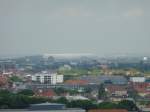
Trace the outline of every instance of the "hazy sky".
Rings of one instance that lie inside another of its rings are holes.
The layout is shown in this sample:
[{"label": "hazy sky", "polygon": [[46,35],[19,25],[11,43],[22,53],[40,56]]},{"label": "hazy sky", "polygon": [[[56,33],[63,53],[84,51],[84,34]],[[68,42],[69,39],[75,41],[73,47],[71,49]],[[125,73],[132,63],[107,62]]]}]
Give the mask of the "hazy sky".
[{"label": "hazy sky", "polygon": [[15,55],[26,54],[59,53],[92,53],[100,55],[115,53],[118,54],[122,53],[141,54],[150,54],[150,0],[0,0],[0,55]]}]

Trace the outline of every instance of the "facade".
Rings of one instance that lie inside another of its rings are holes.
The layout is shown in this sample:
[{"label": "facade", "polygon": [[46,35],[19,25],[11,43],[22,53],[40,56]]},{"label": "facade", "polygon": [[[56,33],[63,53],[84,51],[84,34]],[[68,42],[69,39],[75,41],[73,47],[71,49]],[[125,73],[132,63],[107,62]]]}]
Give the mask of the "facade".
[{"label": "facade", "polygon": [[39,83],[48,84],[52,84],[63,83],[63,75],[59,75],[56,73],[42,72],[43,73],[39,73],[32,76],[32,81],[38,82]]},{"label": "facade", "polygon": [[134,90],[141,96],[145,96],[150,94],[150,83],[144,83],[146,82],[140,83],[136,83],[138,82],[134,83],[131,84]]},{"label": "facade", "polygon": [[37,83],[31,83],[33,84],[28,84],[27,87],[29,89],[46,89],[59,88],[64,87],[64,84],[51,84]]},{"label": "facade", "polygon": [[63,83],[63,75],[57,75],[56,80],[57,83]]},{"label": "facade", "polygon": [[117,101],[126,100],[124,99],[128,98],[127,87],[124,85],[107,85],[106,88],[105,88],[109,96],[109,99],[112,101]]},{"label": "facade", "polygon": [[106,87],[106,91],[112,96],[122,96],[127,97],[128,95],[126,86],[114,85],[107,85]]},{"label": "facade", "polygon": [[145,82],[146,78],[145,80],[145,77],[130,77],[130,81],[133,82]]}]

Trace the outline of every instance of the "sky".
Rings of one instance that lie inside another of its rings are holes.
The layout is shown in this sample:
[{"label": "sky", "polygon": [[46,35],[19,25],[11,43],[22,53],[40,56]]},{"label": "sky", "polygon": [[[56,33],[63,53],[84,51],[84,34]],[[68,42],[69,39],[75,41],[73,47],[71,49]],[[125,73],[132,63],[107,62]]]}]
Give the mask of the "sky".
[{"label": "sky", "polygon": [[98,55],[123,54],[150,54],[150,6],[150,0],[0,0],[0,55],[6,56],[13,55],[29,55],[33,54],[54,53],[90,53]]}]

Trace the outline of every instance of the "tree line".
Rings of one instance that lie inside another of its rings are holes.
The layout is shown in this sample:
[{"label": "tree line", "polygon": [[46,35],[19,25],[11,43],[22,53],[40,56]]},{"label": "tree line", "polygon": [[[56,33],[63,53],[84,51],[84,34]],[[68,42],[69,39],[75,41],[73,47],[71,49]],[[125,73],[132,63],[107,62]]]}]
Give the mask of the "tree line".
[{"label": "tree line", "polygon": [[20,109],[27,108],[31,105],[29,104],[45,103],[43,102],[59,103],[66,104],[66,107],[69,108],[80,108],[88,110],[89,109],[117,109],[115,108],[122,109],[126,109],[130,111],[137,110],[137,108],[135,104],[131,101],[128,101],[126,100],[118,102],[119,103],[107,102],[97,103],[91,100],[76,100],[70,101],[68,100],[64,97],[62,97],[58,99],[53,100],[53,99],[41,97],[37,97],[33,96],[34,93],[30,90],[23,90],[17,93],[13,93],[7,90],[0,90],[0,109]]}]

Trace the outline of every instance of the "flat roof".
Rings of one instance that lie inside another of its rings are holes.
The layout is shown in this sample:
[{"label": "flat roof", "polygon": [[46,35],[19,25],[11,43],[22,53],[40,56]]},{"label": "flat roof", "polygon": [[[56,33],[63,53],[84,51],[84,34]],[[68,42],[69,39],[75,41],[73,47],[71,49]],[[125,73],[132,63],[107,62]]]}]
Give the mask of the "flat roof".
[{"label": "flat roof", "polygon": [[31,106],[35,106],[48,105],[64,105],[66,104],[55,103],[51,103],[47,102],[45,103],[33,104],[31,104]]}]

